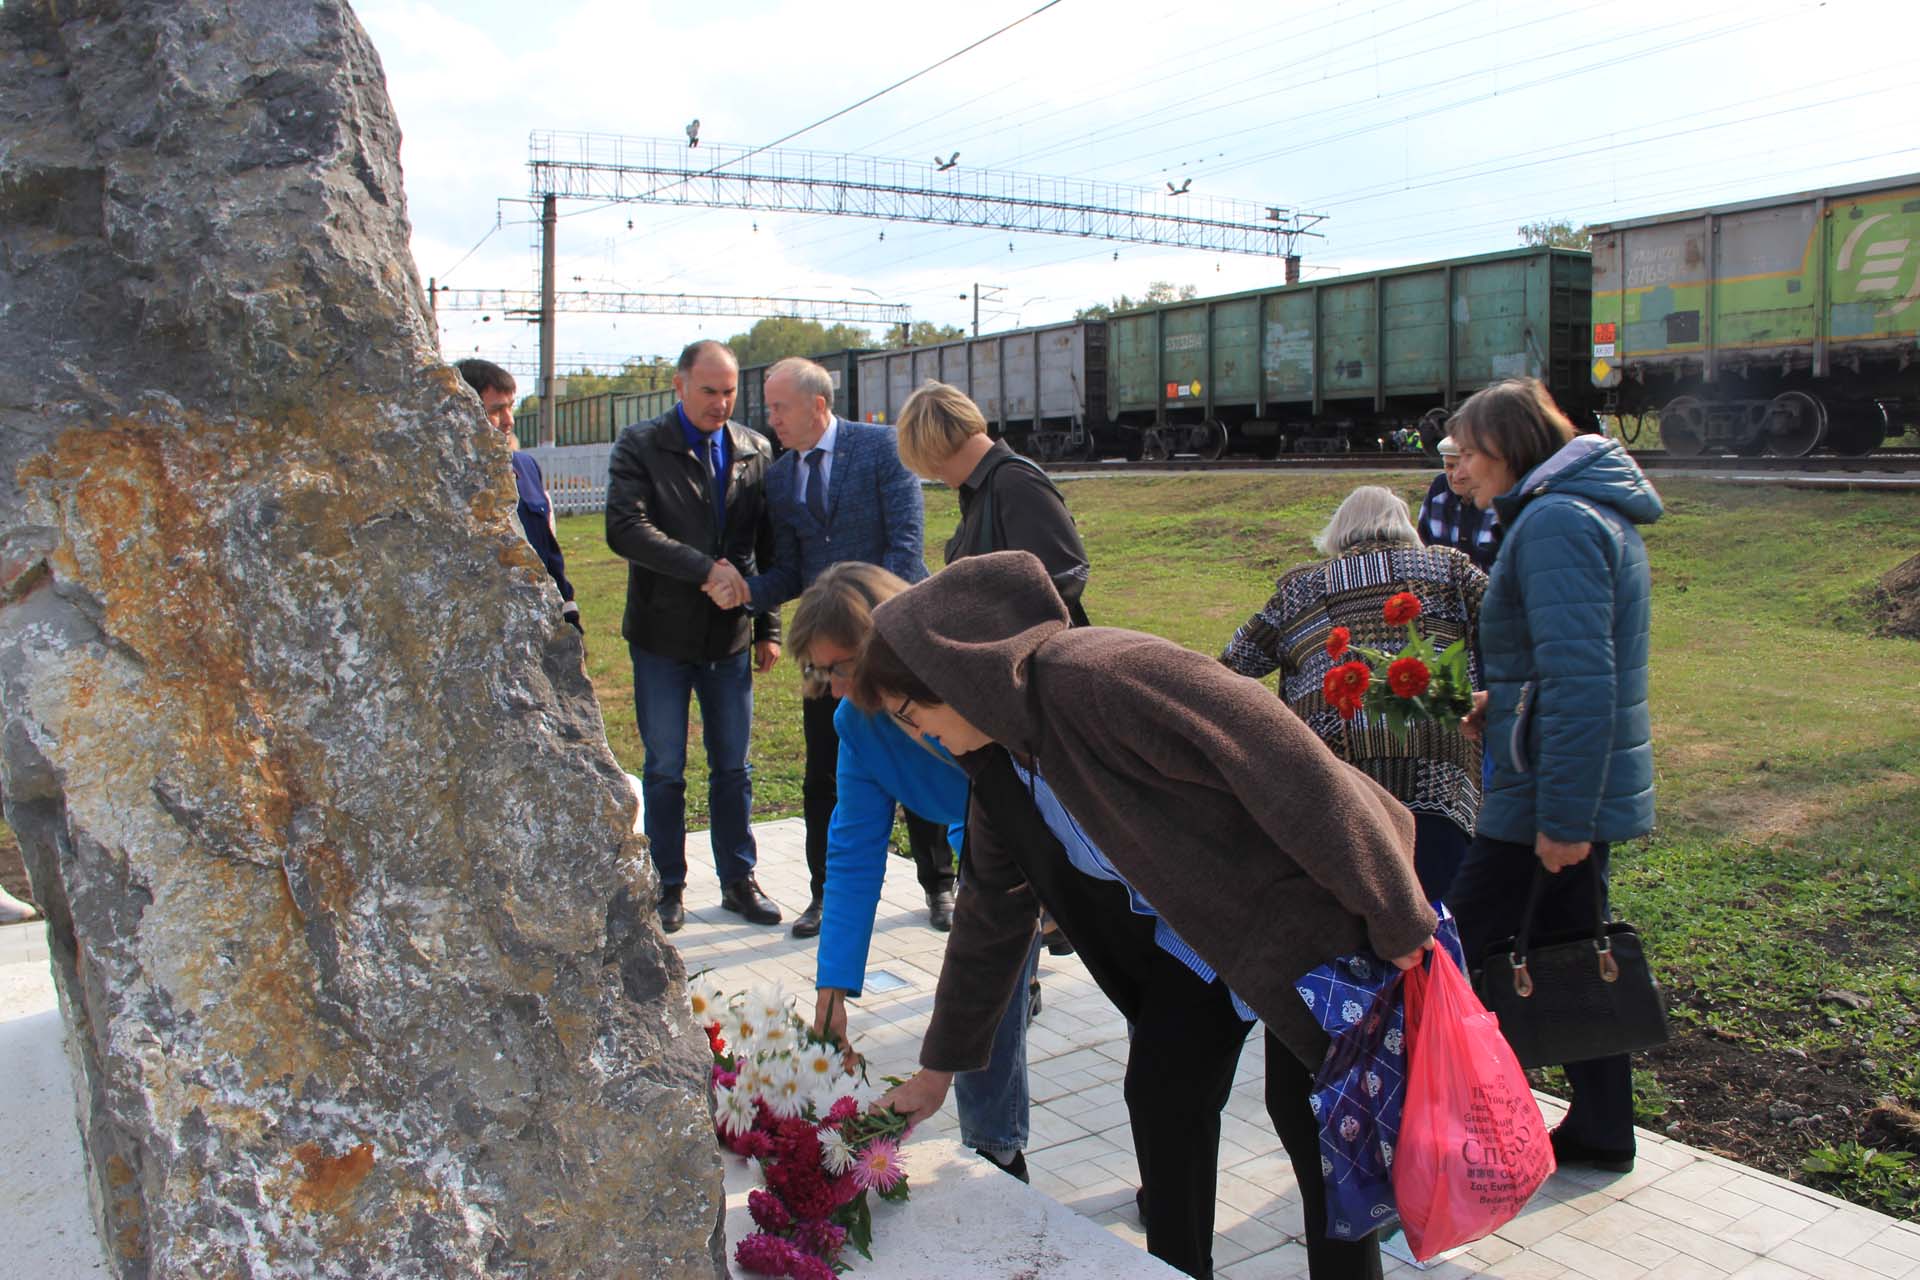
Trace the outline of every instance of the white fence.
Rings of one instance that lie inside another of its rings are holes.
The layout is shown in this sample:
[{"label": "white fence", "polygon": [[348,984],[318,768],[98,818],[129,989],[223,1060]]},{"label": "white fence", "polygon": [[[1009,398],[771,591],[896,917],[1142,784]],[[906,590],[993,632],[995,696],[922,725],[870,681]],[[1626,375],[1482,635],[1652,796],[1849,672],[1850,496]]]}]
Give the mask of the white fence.
[{"label": "white fence", "polygon": [[555,513],[563,515],[604,511],[608,480],[608,466],[612,447],[609,443],[588,445],[537,447],[525,451],[539,463]]}]

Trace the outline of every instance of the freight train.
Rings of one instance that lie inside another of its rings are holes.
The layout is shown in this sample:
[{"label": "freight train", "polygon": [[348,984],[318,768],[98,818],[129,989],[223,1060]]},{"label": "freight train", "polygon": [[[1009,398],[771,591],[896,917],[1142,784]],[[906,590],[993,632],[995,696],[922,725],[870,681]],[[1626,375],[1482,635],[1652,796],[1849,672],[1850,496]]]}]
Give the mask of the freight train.
[{"label": "freight train", "polygon": [[[1471,392],[1511,376],[1537,376],[1577,422],[1614,418],[1630,444],[1654,416],[1669,453],[1868,453],[1892,431],[1920,427],[1920,175],[1913,176],[1593,227],[1593,251],[1528,248],[1256,290],[901,350],[845,350],[818,357],[835,381],[835,412],[850,419],[889,423],[914,388],[933,378],[966,390],[999,438],[1041,460],[1344,451],[1437,440],[1451,411]],[[672,405],[671,391],[597,396],[556,404],[557,444],[600,442]],[[766,435],[762,366],[743,368],[737,417]]]}]

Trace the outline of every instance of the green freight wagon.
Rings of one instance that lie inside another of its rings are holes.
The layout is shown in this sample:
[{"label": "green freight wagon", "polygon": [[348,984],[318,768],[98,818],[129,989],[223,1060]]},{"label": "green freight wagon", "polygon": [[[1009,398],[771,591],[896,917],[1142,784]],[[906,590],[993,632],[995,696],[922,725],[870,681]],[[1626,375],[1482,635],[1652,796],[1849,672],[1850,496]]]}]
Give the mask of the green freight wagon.
[{"label": "green freight wagon", "polygon": [[1107,408],[1122,451],[1130,458],[1192,452],[1215,459],[1236,446],[1270,458],[1280,452],[1382,447],[1396,431],[1418,427],[1429,444],[1443,432],[1446,415],[1470,393],[1509,376],[1538,376],[1570,414],[1589,415],[1593,393],[1587,378],[1591,263],[1584,251],[1530,248],[1177,303],[1113,316],[1108,323]]},{"label": "green freight wagon", "polygon": [[[670,388],[638,392],[607,392],[557,400],[554,405],[555,445],[611,444],[625,426],[649,420],[672,407],[677,397]],[[538,411],[526,411],[515,414],[515,434],[522,448],[532,448],[538,443]]]},{"label": "green freight wagon", "polygon": [[1920,174],[1595,226],[1592,383],[1605,395],[1607,411],[1636,417],[1657,410],[1666,449],[1680,455],[1722,452],[1800,456],[1821,448],[1857,455],[1879,447],[1893,418],[1903,426],[1920,423]]}]

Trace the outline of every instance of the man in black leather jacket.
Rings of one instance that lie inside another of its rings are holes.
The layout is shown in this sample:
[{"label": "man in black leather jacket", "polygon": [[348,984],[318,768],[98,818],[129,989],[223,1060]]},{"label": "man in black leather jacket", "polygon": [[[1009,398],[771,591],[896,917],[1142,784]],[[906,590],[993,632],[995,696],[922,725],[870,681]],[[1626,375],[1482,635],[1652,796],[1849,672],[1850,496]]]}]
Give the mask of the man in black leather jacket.
[{"label": "man in black leather jacket", "polygon": [[764,437],[729,419],[738,387],[738,363],[725,344],[701,340],[683,350],[673,382],[680,403],[657,419],[625,428],[612,449],[605,528],[609,546],[630,563],[623,631],[633,664],[636,717],[645,752],[643,775],[644,826],[661,886],[658,910],[663,931],[676,932],[684,922],[685,846],[685,767],[690,695],[699,697],[709,769],[710,839],[725,908],[759,924],[779,924],[781,912],[761,891],[753,874],[757,853],[750,826],[751,774],[747,759],[754,671],[766,673],[779,658],[779,616],[716,607],[703,586],[742,581],[770,561],[773,537],[764,482],[773,451]]}]

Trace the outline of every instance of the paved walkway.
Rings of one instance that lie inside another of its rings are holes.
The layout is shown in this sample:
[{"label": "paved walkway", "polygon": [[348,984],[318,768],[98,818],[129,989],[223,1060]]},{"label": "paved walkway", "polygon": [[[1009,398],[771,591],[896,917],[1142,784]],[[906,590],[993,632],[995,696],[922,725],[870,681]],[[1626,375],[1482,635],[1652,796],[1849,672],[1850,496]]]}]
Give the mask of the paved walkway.
[{"label": "paved walkway", "polygon": [[[1434,1276],[1489,1275],[1521,1280],[1740,1277],[1744,1280],[1920,1280],[1920,1225],[1898,1221],[1642,1131],[1633,1174],[1558,1173],[1524,1213],[1499,1233],[1425,1271]],[[0,1115],[0,1202],[8,1209],[7,1273],[53,1280],[104,1274],[94,1250],[42,928],[34,925],[0,929],[0,1077],[10,1081],[9,1105]],[[1075,958],[1042,957],[1044,1008],[1029,1037],[1034,1114],[1029,1159],[1035,1185],[1115,1235],[1145,1247],[1131,1198],[1137,1179],[1121,1090],[1126,1028]],[[1215,1258],[1221,1280],[1281,1280],[1306,1274],[1300,1208],[1288,1163],[1263,1111],[1261,1039],[1253,1036],[1243,1057],[1224,1126]],[[910,862],[891,863],[874,944],[867,997],[853,1008],[850,1030],[878,1074],[909,1074],[930,1006],[945,939],[929,929]],[[725,991],[777,980],[795,995],[811,995],[813,946],[721,911],[711,867],[701,867],[696,838],[686,928],[675,937],[690,972],[707,969]],[[788,820],[758,826],[762,887],[792,915],[807,903],[802,824]],[[926,1131],[940,1138],[956,1137],[951,1105]],[[1389,1260],[1387,1275],[1417,1276],[1414,1266]],[[1558,1105],[1542,1100],[1554,1120]]]}]

